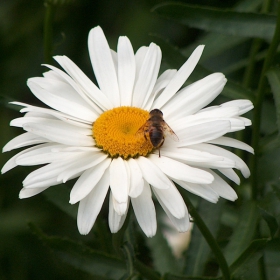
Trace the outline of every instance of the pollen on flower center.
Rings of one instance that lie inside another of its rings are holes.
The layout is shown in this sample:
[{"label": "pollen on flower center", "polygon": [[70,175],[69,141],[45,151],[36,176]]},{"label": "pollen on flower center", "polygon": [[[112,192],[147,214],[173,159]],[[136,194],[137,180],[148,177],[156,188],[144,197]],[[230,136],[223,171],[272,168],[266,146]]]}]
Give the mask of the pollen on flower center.
[{"label": "pollen on flower center", "polygon": [[94,122],[92,130],[94,139],[95,139],[97,147],[101,149],[112,157],[116,157],[120,156],[125,159],[132,157],[145,156],[153,150],[153,146],[148,138],[145,138],[144,133],[139,135],[137,132],[141,126],[145,124],[149,117],[149,112],[135,107],[128,107],[124,106],[122,107],[118,107],[107,111],[100,115],[98,119]]}]

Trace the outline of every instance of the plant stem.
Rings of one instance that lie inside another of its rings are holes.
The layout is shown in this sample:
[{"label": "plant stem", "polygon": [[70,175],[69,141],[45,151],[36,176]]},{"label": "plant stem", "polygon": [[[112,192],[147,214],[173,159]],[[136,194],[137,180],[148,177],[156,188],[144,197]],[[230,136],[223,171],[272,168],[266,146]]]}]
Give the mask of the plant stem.
[{"label": "plant stem", "polygon": [[259,270],[260,279],[262,280],[266,280],[267,278],[266,273],[266,269],[265,265],[264,254],[259,260],[258,262]]},{"label": "plant stem", "polygon": [[193,219],[195,223],[201,232],[205,239],[215,256],[220,266],[223,276],[225,280],[229,280],[231,279],[230,272],[228,265],[224,256],[220,248],[212,234],[192,204],[187,195],[185,192],[180,190],[181,194],[186,202],[189,210],[189,212]]},{"label": "plant stem", "polygon": [[268,50],[267,56],[266,56],[262,70],[260,80],[258,87],[257,92],[255,103],[255,107],[253,121],[253,126],[254,128],[252,138],[252,147],[254,148],[255,154],[251,161],[251,167],[252,175],[251,179],[252,197],[253,199],[257,199],[259,193],[258,182],[258,158],[260,155],[259,142],[260,134],[260,130],[262,111],[262,105],[264,100],[267,83],[266,73],[272,63],[280,41],[280,4],[278,4],[277,13],[278,17],[277,18],[276,26],[273,38]]},{"label": "plant stem", "polygon": [[[124,236],[128,226],[131,214],[131,209],[129,209],[127,215],[126,219],[123,226],[122,227],[118,232],[112,235],[112,240],[113,246],[118,256],[122,258],[123,260],[127,261],[125,258],[124,253],[122,249],[124,249],[123,245],[124,241]],[[153,270],[138,260],[136,258],[134,261],[134,266],[140,274],[149,280],[160,280],[160,276]],[[132,267],[132,264],[130,264],[129,267]],[[131,273],[131,271],[128,272]]]},{"label": "plant stem", "polygon": [[46,1],[45,4],[46,10],[44,22],[44,59],[45,63],[50,64],[51,64],[52,60],[53,40],[53,28],[52,28],[55,10],[55,8],[54,4],[53,4],[48,1]]},{"label": "plant stem", "polygon": [[[249,55],[249,61],[245,70],[244,76],[243,79],[243,84],[245,87],[249,87],[253,84],[252,83],[254,77],[255,65],[256,61],[256,57],[263,43],[263,40],[256,38],[255,40],[254,38],[251,47],[251,49]],[[271,0],[264,0],[262,4],[261,11],[261,13],[268,13],[271,5]]]},{"label": "plant stem", "polygon": [[253,78],[254,78],[255,64],[256,60],[256,56],[263,42],[261,39],[257,38],[253,40],[251,48],[249,55],[249,61],[245,70],[244,76],[243,79],[243,85],[246,87],[251,87]]},{"label": "plant stem", "polygon": [[124,258],[122,250],[122,248],[124,241],[124,235],[129,223],[130,215],[131,211],[129,208],[127,215],[127,216],[124,223],[122,227],[118,232],[113,234],[112,237],[112,243],[116,253],[117,253],[117,255],[123,259]]}]

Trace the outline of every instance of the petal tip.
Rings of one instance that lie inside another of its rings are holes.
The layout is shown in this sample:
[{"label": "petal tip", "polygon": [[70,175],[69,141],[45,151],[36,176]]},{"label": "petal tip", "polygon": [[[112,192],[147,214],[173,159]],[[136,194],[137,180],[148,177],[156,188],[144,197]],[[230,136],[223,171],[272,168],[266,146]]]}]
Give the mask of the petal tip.
[{"label": "petal tip", "polygon": [[70,198],[69,202],[72,206],[73,205],[78,202],[77,199]]},{"label": "petal tip", "polygon": [[82,235],[86,235],[90,232],[91,228],[89,228],[81,226],[78,225],[78,229],[80,234]]}]

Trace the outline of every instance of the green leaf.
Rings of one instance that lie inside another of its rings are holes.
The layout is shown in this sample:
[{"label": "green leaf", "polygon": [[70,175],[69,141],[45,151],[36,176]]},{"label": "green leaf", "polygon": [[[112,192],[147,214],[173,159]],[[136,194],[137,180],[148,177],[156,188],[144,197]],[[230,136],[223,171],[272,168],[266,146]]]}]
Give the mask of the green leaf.
[{"label": "green leaf", "polygon": [[163,280],[219,280],[223,278],[221,277],[198,277],[184,276],[174,275],[170,273],[164,275]]},{"label": "green leaf", "polygon": [[152,238],[147,239],[147,243],[151,251],[152,257],[154,261],[154,265],[156,270],[160,272],[162,274],[169,272],[174,272],[172,273],[178,272],[179,268],[178,263],[177,263],[175,258],[172,253],[171,249],[162,233],[162,229],[158,228],[156,235]]},{"label": "green leaf", "polygon": [[261,214],[263,218],[266,222],[270,230],[271,236],[272,237],[274,236],[278,229],[278,225],[279,226],[277,221],[275,217],[270,213],[266,210],[260,207],[259,206]]},{"label": "green leaf", "polygon": [[125,264],[120,260],[112,256],[91,249],[83,244],[79,244],[72,240],[64,238],[49,236],[45,235],[41,230],[34,226],[35,225],[30,224],[30,227],[33,233],[53,250],[60,260],[78,269],[88,273],[94,276],[103,277],[106,279],[111,280],[120,279],[126,272]]},{"label": "green leaf", "polygon": [[236,36],[252,38],[261,38],[270,41],[273,36],[276,24],[276,16],[270,15],[251,13],[242,13],[234,11],[221,9],[204,7],[200,6],[175,3],[169,3],[159,4],[152,10],[159,15],[169,19],[172,19],[184,25],[208,31]]},{"label": "green leaf", "polygon": [[278,277],[279,273],[280,255],[280,238],[278,237],[279,238],[275,238],[268,242],[268,243],[265,249],[265,253],[264,257],[265,263],[265,268],[267,272],[267,279],[274,279],[277,274]]},{"label": "green leaf", "polygon": [[277,134],[276,132],[271,135],[266,136],[261,139],[260,142],[260,149],[261,153],[266,153],[275,150],[280,147],[280,141],[278,133]]},{"label": "green leaf", "polygon": [[239,1],[233,9],[234,11],[245,12],[249,12],[256,11],[260,6],[263,2],[262,0],[242,0],[244,1]]},{"label": "green leaf", "polygon": [[275,106],[271,99],[271,98],[268,100],[269,99],[265,99],[262,105],[261,120],[261,134],[265,137],[269,136],[273,134],[278,131],[276,123],[277,123],[276,110]]},{"label": "green leaf", "polygon": [[280,156],[280,148],[278,147],[277,147],[273,149],[268,151],[267,151],[261,155],[259,162],[259,170],[262,171],[258,173],[258,181],[259,179],[260,184],[275,183],[279,182],[279,176]]},{"label": "green leaf", "polygon": [[278,186],[274,184],[271,185],[271,186],[275,195],[278,199],[279,201],[280,199],[280,190],[279,186]]},{"label": "green leaf", "polygon": [[[185,263],[185,269],[184,274],[195,276],[199,276],[203,275],[204,270],[207,263],[210,257],[211,251],[207,243],[199,230],[195,224],[194,226],[191,238],[191,242],[189,247],[187,251],[187,257]],[[219,201],[217,204],[213,204],[205,200],[201,199],[198,206],[197,210],[205,222],[205,223],[215,238],[219,229],[220,218],[223,212],[224,200]]]},{"label": "green leaf", "polygon": [[235,37],[227,35],[215,33],[208,33],[207,35],[199,37],[198,40],[188,46],[182,50],[182,54],[187,57],[191,55],[192,51],[199,45],[205,45],[205,50],[204,48],[203,54],[200,60],[201,64],[207,60],[220,55],[226,51],[231,49],[232,48],[237,46],[249,40],[247,38],[237,37]]},{"label": "green leaf", "polygon": [[121,247],[123,253],[127,268],[127,272],[124,279],[130,279],[135,275],[134,268],[135,255],[133,245],[131,244],[132,243],[126,242],[122,245],[122,249]]},{"label": "green leaf", "polygon": [[49,201],[55,205],[61,210],[76,220],[78,208],[77,210],[78,205],[72,205],[69,203],[69,199],[70,191],[65,184],[60,184],[62,185],[55,186],[43,192],[43,193]]},{"label": "green leaf", "polygon": [[261,208],[266,210],[267,212],[271,213],[275,216],[279,215],[280,213],[279,196],[278,198],[279,192],[279,181],[278,179],[277,183],[273,183],[267,184],[272,187],[273,191],[268,191],[268,189],[267,188],[267,193],[262,197],[258,204]]},{"label": "green leaf", "polygon": [[270,230],[271,236],[272,237],[274,237],[279,227],[279,222],[278,224],[277,217],[279,220],[279,214],[280,210],[279,203],[279,199],[277,196],[277,191],[279,191],[277,185],[273,183],[268,186],[272,187],[273,191],[267,191],[267,192],[258,203],[258,206],[261,212],[262,216],[266,222]]},{"label": "green leaf", "polygon": [[[200,62],[204,62],[210,58],[217,56],[226,51],[247,41],[249,39],[242,37],[236,37],[228,35],[215,33],[208,33],[203,36],[201,36],[193,43],[187,46],[182,52],[185,56],[190,56],[193,50],[196,46],[204,43],[206,47],[203,52],[203,56],[201,58]],[[237,3],[237,5],[233,9],[234,11],[243,12],[254,12],[258,9],[262,2],[262,0],[246,0]]]},{"label": "green leaf", "polygon": [[[239,70],[246,67],[249,63],[249,57],[245,57],[245,58],[238,60],[230,65],[223,68],[223,73],[228,75],[229,74],[231,73]],[[255,62],[259,62],[265,59],[265,58],[267,54],[267,50],[263,50],[263,51],[258,52],[255,57]]]},{"label": "green leaf", "polygon": [[244,249],[251,241],[255,233],[255,229],[259,218],[256,203],[252,202],[246,202],[240,210],[239,215],[239,220],[230,239],[230,241],[224,250],[225,254],[225,258],[230,266],[240,255]]},{"label": "green leaf", "polygon": [[278,68],[272,68],[274,69],[270,69],[267,73],[267,76],[271,87],[274,99],[276,110],[277,121],[278,133],[280,133],[280,69]]},{"label": "green leaf", "polygon": [[[169,65],[175,69],[178,69],[186,62],[187,58],[181,54],[181,53],[177,48],[173,46],[165,40],[159,37],[160,36],[153,35],[153,41],[160,46],[163,53],[163,60]],[[228,80],[221,94],[231,99],[248,99],[253,101],[254,97],[252,92],[248,89],[239,84]],[[213,73],[200,65],[197,65],[190,77],[188,79],[186,83],[189,84],[203,78],[208,75]]]},{"label": "green leaf", "polygon": [[278,237],[279,238],[275,238],[269,241],[266,248],[269,251],[275,251],[279,253],[280,251],[280,238]]},{"label": "green leaf", "polygon": [[245,250],[235,261],[230,267],[231,272],[234,277],[241,277],[245,272],[249,270],[251,266],[255,264],[260,257],[262,256],[263,252],[263,250],[267,244],[268,240],[269,239],[257,239],[259,240],[254,240]]}]

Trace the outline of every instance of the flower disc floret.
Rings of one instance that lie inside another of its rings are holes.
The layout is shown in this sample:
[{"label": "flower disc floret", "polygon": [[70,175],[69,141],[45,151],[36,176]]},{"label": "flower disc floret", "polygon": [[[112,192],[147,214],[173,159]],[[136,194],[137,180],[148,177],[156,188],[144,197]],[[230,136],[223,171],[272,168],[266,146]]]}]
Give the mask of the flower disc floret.
[{"label": "flower disc floret", "polygon": [[149,112],[135,107],[122,106],[107,111],[100,115],[98,119],[94,122],[92,130],[93,132],[93,136],[96,142],[96,146],[104,151],[104,152],[109,154],[111,158],[122,157],[123,159],[134,158],[141,156],[145,156],[153,151],[153,146],[147,137],[147,140],[143,134],[136,133],[142,125],[146,122],[149,117]]}]

